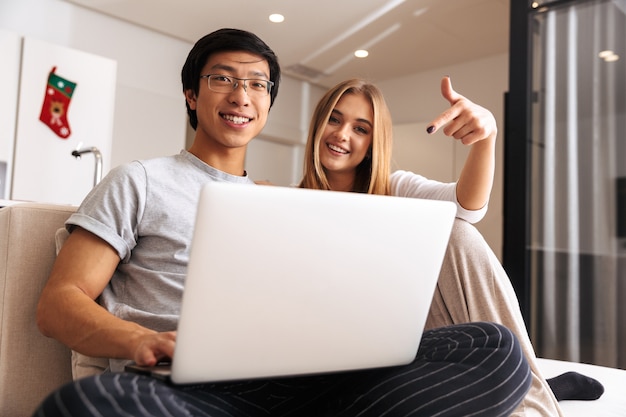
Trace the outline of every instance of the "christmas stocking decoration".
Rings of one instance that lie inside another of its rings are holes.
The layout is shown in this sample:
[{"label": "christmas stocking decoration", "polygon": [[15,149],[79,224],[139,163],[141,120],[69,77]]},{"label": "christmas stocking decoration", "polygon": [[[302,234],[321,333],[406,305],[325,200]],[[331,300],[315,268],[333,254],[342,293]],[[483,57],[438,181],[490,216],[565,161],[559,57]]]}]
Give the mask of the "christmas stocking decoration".
[{"label": "christmas stocking decoration", "polygon": [[61,77],[55,74],[56,67],[53,67],[48,78],[44,100],[40,116],[40,120],[50,128],[55,133],[63,139],[67,139],[70,135],[71,131],[67,118],[67,112],[76,84]]}]

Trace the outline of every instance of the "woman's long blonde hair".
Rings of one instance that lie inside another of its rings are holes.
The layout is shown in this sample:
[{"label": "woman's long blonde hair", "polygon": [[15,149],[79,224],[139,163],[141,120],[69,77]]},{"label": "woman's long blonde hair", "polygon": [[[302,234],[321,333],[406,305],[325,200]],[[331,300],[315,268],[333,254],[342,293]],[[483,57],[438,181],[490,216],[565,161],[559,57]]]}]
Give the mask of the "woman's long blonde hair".
[{"label": "woman's long blonde hair", "polygon": [[390,195],[390,186],[389,182],[392,146],[392,123],[390,113],[382,93],[378,87],[361,79],[349,79],[338,84],[327,92],[318,102],[311,119],[305,151],[305,157],[303,171],[303,178],[298,187],[304,188],[330,190],[330,186],[324,169],[320,161],[319,152],[321,139],[332,112],[338,102],[344,94],[361,94],[369,100],[373,110],[373,126],[371,147],[363,161],[357,166],[354,184],[352,191],[373,194]]}]

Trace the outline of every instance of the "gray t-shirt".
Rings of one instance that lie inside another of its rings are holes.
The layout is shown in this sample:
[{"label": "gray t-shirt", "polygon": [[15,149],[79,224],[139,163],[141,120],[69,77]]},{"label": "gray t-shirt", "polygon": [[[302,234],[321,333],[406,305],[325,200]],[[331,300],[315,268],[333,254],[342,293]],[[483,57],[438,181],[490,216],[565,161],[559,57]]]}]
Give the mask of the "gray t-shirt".
[{"label": "gray t-shirt", "polygon": [[99,303],[115,316],[157,331],[170,331],[176,329],[189,256],[198,199],[202,185],[209,181],[229,182],[255,184],[248,176],[234,176],[215,169],[203,162],[192,154],[184,150],[179,155],[132,162],[115,168],[88,194],[77,211],[65,223],[69,231],[74,226],[80,226],[108,242],[118,253],[121,260],[107,286],[99,298]]}]

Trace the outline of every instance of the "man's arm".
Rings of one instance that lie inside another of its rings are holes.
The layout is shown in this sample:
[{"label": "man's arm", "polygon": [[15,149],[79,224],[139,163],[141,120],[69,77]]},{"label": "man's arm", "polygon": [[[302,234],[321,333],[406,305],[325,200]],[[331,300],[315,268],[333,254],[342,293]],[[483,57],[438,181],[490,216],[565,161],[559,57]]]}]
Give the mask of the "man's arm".
[{"label": "man's arm", "polygon": [[56,260],[47,283],[42,292],[37,309],[37,325],[44,335],[58,340],[73,349],[88,356],[131,359],[141,365],[155,365],[159,360],[172,357],[175,343],[175,332],[158,333],[134,323],[117,318],[100,306],[95,301],[109,282],[120,260],[116,251],[107,243],[95,235],[77,226],[66,240]]}]

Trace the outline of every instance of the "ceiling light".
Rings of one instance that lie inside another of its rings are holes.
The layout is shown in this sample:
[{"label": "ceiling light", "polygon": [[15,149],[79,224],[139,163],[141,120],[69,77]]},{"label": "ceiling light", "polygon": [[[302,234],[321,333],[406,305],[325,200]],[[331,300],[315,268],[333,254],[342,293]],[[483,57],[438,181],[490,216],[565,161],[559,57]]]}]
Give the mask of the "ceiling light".
[{"label": "ceiling light", "polygon": [[[400,23],[396,23],[383,32],[379,34],[374,38],[362,45],[363,48],[369,48],[373,46],[400,28]],[[335,64],[328,68],[323,72],[326,74],[332,74],[339,68],[349,62],[355,57],[354,53],[347,54],[343,59],[335,62]]]},{"label": "ceiling light", "polygon": [[369,54],[370,53],[366,50],[361,49],[355,51],[354,54],[357,58],[364,58],[368,56]]},{"label": "ceiling light", "polygon": [[277,23],[283,22],[285,18],[284,17],[283,15],[279,14],[272,14],[269,16],[269,20],[272,22]]},{"label": "ceiling light", "polygon": [[[338,36],[335,36],[331,42],[327,42],[319,49],[305,58],[300,62],[304,63],[309,62],[318,56],[326,52],[362,29],[375,21],[389,12],[394,8],[401,4],[406,0],[388,0],[386,4],[349,28],[344,32]],[[350,54],[348,55],[350,58],[354,56]]]},{"label": "ceiling light", "polygon": [[615,54],[608,56],[604,58],[605,62],[614,62],[618,60],[619,60],[619,55]]}]

